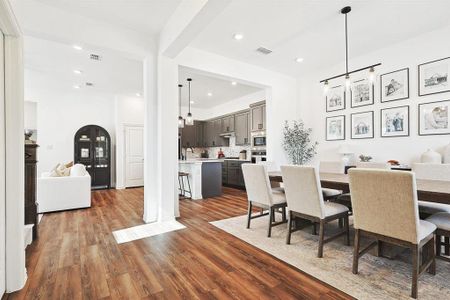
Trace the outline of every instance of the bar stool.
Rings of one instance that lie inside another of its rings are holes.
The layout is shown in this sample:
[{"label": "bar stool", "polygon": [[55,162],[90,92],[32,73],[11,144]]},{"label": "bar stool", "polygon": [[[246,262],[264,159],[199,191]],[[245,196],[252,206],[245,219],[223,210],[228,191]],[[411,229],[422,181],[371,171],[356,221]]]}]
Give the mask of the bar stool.
[{"label": "bar stool", "polygon": [[[178,172],[179,188],[180,194],[178,194],[184,198],[182,199],[191,199],[192,197],[192,193],[190,184],[189,179],[189,173],[183,172]],[[184,178],[186,177],[188,189],[185,188]],[[186,196],[186,193],[190,194],[189,195],[189,197]]]}]

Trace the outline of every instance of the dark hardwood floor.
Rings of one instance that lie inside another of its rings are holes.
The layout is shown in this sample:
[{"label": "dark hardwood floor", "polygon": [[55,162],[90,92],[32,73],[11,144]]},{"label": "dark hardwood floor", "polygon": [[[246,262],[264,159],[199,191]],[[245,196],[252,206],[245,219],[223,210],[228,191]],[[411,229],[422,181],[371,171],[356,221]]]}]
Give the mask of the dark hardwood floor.
[{"label": "dark hardwood floor", "polygon": [[142,224],[143,198],[143,189],[93,191],[93,208],[46,214],[39,225],[39,240],[27,249],[28,282],[22,291],[5,296],[9,299],[352,299],[350,297],[244,242],[212,226],[207,222],[245,214],[247,205],[245,192],[226,188],[223,196],[200,201],[180,200],[181,222],[188,227],[185,229],[119,245],[115,241],[111,231]]}]

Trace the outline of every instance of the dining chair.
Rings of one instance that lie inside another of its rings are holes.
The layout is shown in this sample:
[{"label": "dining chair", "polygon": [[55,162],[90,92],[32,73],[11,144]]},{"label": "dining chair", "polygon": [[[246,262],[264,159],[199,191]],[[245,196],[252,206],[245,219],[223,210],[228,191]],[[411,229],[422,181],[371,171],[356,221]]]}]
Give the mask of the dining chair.
[{"label": "dining chair", "polygon": [[[450,213],[444,212],[441,212],[434,214],[425,220],[432,223],[437,226],[436,235],[436,256],[440,258],[450,262],[450,258],[442,256],[442,247],[444,246],[445,255],[449,256],[450,254],[448,250],[449,246],[450,232]],[[444,242],[442,242],[442,237],[444,237]]]},{"label": "dining chair", "polygon": [[[325,202],[323,196],[318,172],[316,168],[311,166],[281,166],[282,175],[285,188],[286,200],[288,204],[289,216],[287,240],[287,244],[290,244],[291,234],[299,229],[292,227],[296,218],[305,219],[313,222],[313,233],[316,234],[316,224],[319,224],[319,239],[318,258],[323,257],[323,248],[325,243],[329,242],[342,235],[346,235],[346,244],[349,245],[349,223],[348,208],[340,204],[332,202]],[[344,229],[332,236],[325,238],[325,225],[331,221],[343,219]]]},{"label": "dining chair", "polygon": [[[278,171],[280,170],[279,166],[276,162],[272,161],[263,161],[256,163],[258,164],[266,166],[266,170],[269,172]],[[273,190],[273,191],[282,192],[284,193],[284,190],[283,183],[281,182],[270,181],[270,184]]]},{"label": "dining chair", "polygon": [[[450,164],[441,164],[419,163],[412,163],[412,170],[415,174],[417,179],[432,180],[449,181],[450,185]],[[427,217],[440,212],[445,212],[450,213],[450,205],[445,204],[422,201],[421,202],[419,198],[419,212]]]},{"label": "dining chair", "polygon": [[[242,167],[243,174],[248,201],[248,213],[247,228],[250,228],[251,219],[253,219],[268,215],[269,217],[269,223],[267,235],[269,238],[271,235],[271,230],[273,226],[279,225],[287,222],[286,215],[286,209],[287,205],[284,192],[277,191],[271,188],[267,170],[265,165],[245,163]],[[279,211],[281,209],[282,217],[282,221],[278,222],[275,221],[275,212]],[[260,214],[256,215],[252,215],[252,211],[253,207],[258,207],[262,209]],[[268,210],[268,213],[264,213],[263,210]]]},{"label": "dining chair", "polygon": [[[412,289],[411,296],[417,299],[418,285],[418,278],[425,270],[434,275],[436,270],[435,257],[435,240],[434,233],[437,227],[433,224],[419,219],[416,180],[413,172],[363,169],[354,168],[349,171],[349,183],[352,196],[353,217],[355,233],[353,260],[353,273],[358,274],[358,260],[374,246],[378,246],[378,254],[382,257],[382,242],[393,244],[411,249],[412,253]],[[360,242],[362,237],[366,237],[376,240],[360,251]],[[421,264],[422,251],[424,256]]]},{"label": "dining chair", "polygon": [[[344,162],[340,161],[320,161],[319,166],[319,173],[344,174],[345,170],[345,166]],[[344,192],[341,190],[326,188],[322,188],[322,192],[323,194],[324,200],[334,200]]]}]

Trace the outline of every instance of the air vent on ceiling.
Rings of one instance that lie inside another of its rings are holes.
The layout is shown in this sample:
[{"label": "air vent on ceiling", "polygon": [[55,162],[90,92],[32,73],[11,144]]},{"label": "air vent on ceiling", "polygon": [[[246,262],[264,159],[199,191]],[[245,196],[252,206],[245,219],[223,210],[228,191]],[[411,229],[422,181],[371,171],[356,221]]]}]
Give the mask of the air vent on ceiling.
[{"label": "air vent on ceiling", "polygon": [[89,87],[93,87],[95,85],[91,82],[86,82],[85,85]]},{"label": "air vent on ceiling", "polygon": [[90,58],[91,60],[100,61],[101,59],[100,55],[96,54],[90,54]]},{"label": "air vent on ceiling", "polygon": [[265,55],[267,55],[273,52],[271,51],[273,50],[268,49],[264,47],[258,47],[260,48],[256,49],[256,51],[261,53]]}]

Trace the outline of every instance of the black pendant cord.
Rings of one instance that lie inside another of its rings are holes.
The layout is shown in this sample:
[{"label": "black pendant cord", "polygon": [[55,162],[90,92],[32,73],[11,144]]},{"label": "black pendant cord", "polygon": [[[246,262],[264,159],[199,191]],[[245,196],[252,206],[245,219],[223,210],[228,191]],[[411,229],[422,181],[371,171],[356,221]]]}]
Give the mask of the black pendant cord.
[{"label": "black pendant cord", "polygon": [[187,79],[188,83],[188,92],[189,90],[188,99],[188,112],[190,115],[191,111],[190,113],[191,96],[191,83],[192,79],[190,78]]},{"label": "black pendant cord", "polygon": [[179,116],[181,116],[181,91],[182,85],[179,84],[178,86],[179,90]]},{"label": "black pendant cord", "polygon": [[347,17],[347,13],[345,13],[345,41],[346,57],[346,74],[348,75],[348,44],[348,32]]}]

